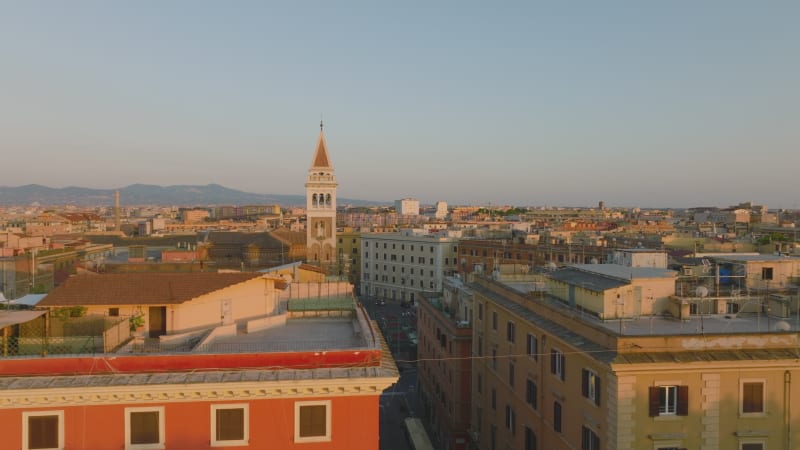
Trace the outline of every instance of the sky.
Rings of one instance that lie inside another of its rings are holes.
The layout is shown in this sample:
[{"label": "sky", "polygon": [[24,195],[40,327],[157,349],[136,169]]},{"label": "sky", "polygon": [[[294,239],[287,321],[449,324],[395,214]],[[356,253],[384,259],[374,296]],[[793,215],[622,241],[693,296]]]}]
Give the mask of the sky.
[{"label": "sky", "polygon": [[338,197],[382,201],[411,197],[428,204],[442,199],[453,205],[577,206],[646,207],[728,206],[746,201],[784,208],[800,207],[800,2],[705,1],[643,2],[442,2],[88,1],[0,1],[0,186],[35,184],[111,189],[138,183],[163,185],[215,183],[258,194],[302,194],[323,116],[329,150],[339,184]]}]

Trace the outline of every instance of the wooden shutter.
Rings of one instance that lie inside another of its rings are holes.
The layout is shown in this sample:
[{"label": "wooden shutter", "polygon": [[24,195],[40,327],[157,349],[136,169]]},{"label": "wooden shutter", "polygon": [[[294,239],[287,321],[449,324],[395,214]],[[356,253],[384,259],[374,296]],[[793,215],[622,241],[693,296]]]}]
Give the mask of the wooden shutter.
[{"label": "wooden shutter", "polygon": [[649,417],[655,417],[659,415],[660,395],[660,387],[651,386],[649,389]]},{"label": "wooden shutter", "polygon": [[327,432],[327,423],[326,419],[327,413],[325,405],[300,406],[300,437],[313,437],[326,436]]},{"label": "wooden shutter", "polygon": [[59,435],[58,431],[59,423],[59,416],[55,415],[50,415],[46,416],[32,416],[28,417],[28,448],[34,449],[57,448],[59,444]]},{"label": "wooden shutter", "polygon": [[599,377],[600,376],[595,375],[595,404],[600,407],[601,389],[601,381]]},{"label": "wooden shutter", "polygon": [[589,392],[589,373],[586,369],[582,369],[581,376],[581,386],[582,394],[583,396],[588,398]]},{"label": "wooden shutter", "polygon": [[554,374],[556,373],[556,353],[553,351],[551,351],[550,358],[550,363],[551,373]]},{"label": "wooden shutter", "polygon": [[565,353],[560,353],[561,361],[561,374],[560,376],[562,381],[566,380],[565,379],[566,369],[566,358],[564,354]]},{"label": "wooden shutter", "polygon": [[220,441],[229,440],[244,440],[244,408],[232,408],[230,409],[216,409],[216,440]]},{"label": "wooden shutter", "polygon": [[159,415],[159,411],[144,411],[140,412],[130,412],[130,430],[131,440],[130,444],[157,444],[160,442]]},{"label": "wooden shutter", "polygon": [[689,400],[688,391],[688,386],[678,386],[678,390],[677,415],[682,416],[688,416],[688,398]]}]

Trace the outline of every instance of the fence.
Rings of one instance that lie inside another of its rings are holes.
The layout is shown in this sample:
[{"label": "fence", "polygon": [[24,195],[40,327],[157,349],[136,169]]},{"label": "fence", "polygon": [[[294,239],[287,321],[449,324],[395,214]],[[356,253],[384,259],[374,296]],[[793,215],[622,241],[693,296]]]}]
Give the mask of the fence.
[{"label": "fence", "polygon": [[60,355],[73,354],[91,354],[109,352],[130,339],[129,319],[125,318],[98,316],[74,317],[47,317],[43,315],[35,319],[0,330],[0,351],[3,357]]},{"label": "fence", "polygon": [[130,321],[129,317],[124,319],[104,331],[102,335],[103,343],[103,351],[106,353],[111,352],[119,346],[128,341],[131,338]]}]

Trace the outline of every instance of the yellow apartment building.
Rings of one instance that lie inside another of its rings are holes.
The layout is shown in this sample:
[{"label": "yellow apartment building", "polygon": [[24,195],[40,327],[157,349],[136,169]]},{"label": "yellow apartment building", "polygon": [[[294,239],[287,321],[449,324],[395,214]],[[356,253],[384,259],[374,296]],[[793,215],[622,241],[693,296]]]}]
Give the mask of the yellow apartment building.
[{"label": "yellow apartment building", "polygon": [[[512,449],[531,450],[664,450],[687,449],[712,450],[771,450],[800,448],[800,318],[771,318],[753,314],[726,315],[722,314],[690,315],[678,321],[664,310],[614,319],[600,311],[576,307],[567,300],[530,293],[524,284],[481,278],[470,284],[473,294],[473,343],[470,436],[472,448],[484,450]],[[580,278],[570,282],[580,287]]]}]

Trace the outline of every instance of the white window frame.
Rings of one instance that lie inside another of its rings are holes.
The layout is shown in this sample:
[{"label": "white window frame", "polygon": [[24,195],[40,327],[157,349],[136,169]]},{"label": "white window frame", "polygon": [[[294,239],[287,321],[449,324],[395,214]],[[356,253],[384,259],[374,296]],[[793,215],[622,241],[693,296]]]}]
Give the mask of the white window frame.
[{"label": "white window frame", "polygon": [[587,399],[591,400],[593,403],[597,403],[597,397],[596,386],[598,377],[597,373],[590,369],[586,369],[587,373],[588,373],[587,378]]},{"label": "white window frame", "polygon": [[[739,388],[739,414],[744,417],[763,417],[767,415],[767,403],[766,398],[767,386],[767,382],[765,378],[744,378],[740,379]],[[762,384],[762,411],[758,412],[744,412],[744,383],[758,383]],[[752,442],[753,443],[760,443],[760,441]]]},{"label": "white window frame", "polygon": [[22,412],[22,450],[29,450],[29,442],[28,438],[29,434],[29,427],[28,420],[30,417],[51,416],[58,416],[58,447],[54,447],[53,450],[63,450],[65,446],[64,439],[64,410],[48,410],[44,411],[40,411]]},{"label": "white window frame", "polygon": [[529,357],[534,360],[538,361],[538,340],[537,336],[531,333],[528,333],[526,339],[526,351]]},{"label": "white window frame", "polygon": [[564,371],[564,363],[565,357],[564,353],[560,349],[552,348],[550,352],[555,354],[554,360],[555,364],[551,370],[551,374],[552,374],[562,380],[564,380],[565,376]]},{"label": "white window frame", "polygon": [[[211,423],[211,438],[210,442],[212,447],[217,447],[236,446],[249,445],[249,404],[245,403],[238,403],[234,404],[212,404],[210,409]],[[243,440],[217,440],[217,421],[216,412],[219,410],[225,410],[228,409],[243,409]]]},{"label": "white window frame", "polygon": [[[661,392],[666,391],[666,395],[665,400],[663,404],[659,403],[659,416],[673,416],[677,415],[678,395],[678,385],[661,385],[657,386]],[[672,392],[672,396],[670,398],[670,392]]]},{"label": "white window frame", "polygon": [[[331,400],[319,400],[317,401],[299,401],[295,402],[294,427],[294,443],[300,443],[323,442],[330,442],[332,434],[332,404]],[[323,404],[326,408],[326,435],[324,436],[300,437],[300,408],[304,406],[318,406]]]},{"label": "white window frame", "polygon": [[[165,410],[164,406],[148,406],[146,407],[131,407],[125,408],[125,450],[161,450],[165,449]],[[159,416],[159,442],[154,444],[131,444],[131,414],[136,412],[158,412]]]}]

